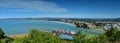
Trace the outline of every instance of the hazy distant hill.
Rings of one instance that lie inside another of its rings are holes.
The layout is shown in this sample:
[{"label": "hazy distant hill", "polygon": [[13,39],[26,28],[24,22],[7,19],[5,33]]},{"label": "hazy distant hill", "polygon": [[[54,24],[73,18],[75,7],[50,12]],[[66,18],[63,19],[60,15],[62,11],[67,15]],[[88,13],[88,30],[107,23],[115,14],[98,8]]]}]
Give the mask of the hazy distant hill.
[{"label": "hazy distant hill", "polygon": [[52,18],[46,17],[48,18],[8,18],[0,19],[1,20],[51,20],[55,21],[64,20],[70,20],[83,21],[120,21],[120,18]]}]

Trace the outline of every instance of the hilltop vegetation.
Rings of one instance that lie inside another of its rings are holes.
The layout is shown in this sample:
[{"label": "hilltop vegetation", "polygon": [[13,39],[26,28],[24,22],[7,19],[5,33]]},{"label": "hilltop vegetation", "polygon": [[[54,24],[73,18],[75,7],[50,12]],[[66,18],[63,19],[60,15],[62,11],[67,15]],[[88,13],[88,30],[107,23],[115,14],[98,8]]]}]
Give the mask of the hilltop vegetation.
[{"label": "hilltop vegetation", "polygon": [[112,28],[111,29],[106,31],[105,33],[101,35],[96,37],[88,38],[87,37],[85,34],[81,33],[81,31],[78,32],[77,35],[75,35],[73,40],[66,40],[60,39],[56,34],[56,36],[51,33],[47,32],[40,31],[35,29],[30,30],[29,34],[28,35],[28,36],[21,38],[17,38],[13,39],[5,36],[3,31],[2,30],[1,28],[0,31],[0,43],[120,43],[120,36],[119,38],[120,34],[120,31]]}]

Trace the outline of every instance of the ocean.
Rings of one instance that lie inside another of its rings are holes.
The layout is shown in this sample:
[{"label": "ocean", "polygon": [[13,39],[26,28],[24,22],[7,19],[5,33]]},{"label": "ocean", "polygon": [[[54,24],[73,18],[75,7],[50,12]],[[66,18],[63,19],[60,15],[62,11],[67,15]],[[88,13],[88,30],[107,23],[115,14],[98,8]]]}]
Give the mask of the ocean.
[{"label": "ocean", "polygon": [[29,30],[33,29],[37,29],[43,31],[51,32],[56,29],[58,30],[62,30],[70,32],[71,31],[73,31],[77,33],[79,29],[80,30],[82,30],[80,31],[88,36],[88,37],[97,36],[104,33],[104,32],[99,31],[94,29],[88,29],[82,28],[78,28],[73,24],[61,22],[56,21],[52,21],[38,20],[0,20],[0,28],[2,28],[5,33],[5,35],[9,36],[10,35],[24,34],[28,34],[29,32]]},{"label": "ocean", "polygon": [[56,29],[61,30],[69,31],[73,31],[77,32],[78,28],[74,26],[76,25],[62,22],[49,21],[39,20],[0,20],[0,28],[2,28],[6,35],[11,35],[22,34],[26,34],[30,31],[28,30],[34,29],[38,29],[38,30],[50,32]]}]

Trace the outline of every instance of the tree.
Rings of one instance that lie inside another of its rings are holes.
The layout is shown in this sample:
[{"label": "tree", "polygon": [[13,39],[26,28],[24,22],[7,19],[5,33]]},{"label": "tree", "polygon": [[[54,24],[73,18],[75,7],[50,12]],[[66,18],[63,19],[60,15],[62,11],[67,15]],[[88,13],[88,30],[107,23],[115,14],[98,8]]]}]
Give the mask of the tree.
[{"label": "tree", "polygon": [[77,26],[75,27],[82,27],[78,24],[80,23],[75,23],[77,22],[73,23]]},{"label": "tree", "polygon": [[120,34],[120,30],[118,30],[115,28],[111,27],[111,29],[106,31],[105,34],[110,42],[115,43],[119,41],[120,41],[120,36],[119,38]]},{"label": "tree", "polygon": [[4,34],[5,36],[5,34],[2,29],[1,27],[0,30],[0,39],[1,39],[5,38]]},{"label": "tree", "polygon": [[52,33],[48,32],[40,31],[35,29],[31,29],[33,30],[30,30],[29,37],[32,43],[60,43],[60,39],[56,36],[52,35]]},{"label": "tree", "polygon": [[10,43],[14,40],[8,37],[3,39],[2,40],[1,38],[0,43]]},{"label": "tree", "polygon": [[109,42],[105,35],[104,34],[97,37],[87,38],[88,37],[80,32],[82,31],[79,30],[76,36],[75,36],[73,41],[75,42],[73,43],[109,43]]},{"label": "tree", "polygon": [[85,39],[86,35],[82,34],[83,33],[79,30],[76,36],[74,36],[74,41],[72,42],[77,43],[84,43],[85,41]]}]

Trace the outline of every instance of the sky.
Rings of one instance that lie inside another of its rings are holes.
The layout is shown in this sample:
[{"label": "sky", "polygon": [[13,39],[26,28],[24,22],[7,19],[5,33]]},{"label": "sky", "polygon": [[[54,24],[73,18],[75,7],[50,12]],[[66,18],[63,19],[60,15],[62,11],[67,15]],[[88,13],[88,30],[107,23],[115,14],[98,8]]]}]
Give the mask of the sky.
[{"label": "sky", "polygon": [[30,18],[45,17],[51,17],[66,18],[120,18],[120,0],[0,0],[0,18],[25,18],[32,17]]}]

